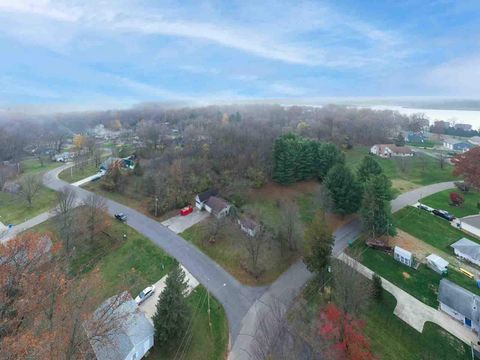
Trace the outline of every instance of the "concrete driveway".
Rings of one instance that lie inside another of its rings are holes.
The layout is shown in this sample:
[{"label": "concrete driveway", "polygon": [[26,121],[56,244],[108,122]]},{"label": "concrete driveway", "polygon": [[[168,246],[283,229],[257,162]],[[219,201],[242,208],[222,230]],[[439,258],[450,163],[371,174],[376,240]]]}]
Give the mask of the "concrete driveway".
[{"label": "concrete driveway", "polygon": [[[164,289],[166,285],[165,283],[168,275],[166,275],[154,284],[155,290],[152,296],[139,305],[139,309],[146,314],[149,319],[152,319],[156,311],[156,305],[160,296]],[[182,266],[181,266],[184,272],[185,272],[186,278],[188,282],[187,294],[189,294],[195,287],[199,285],[199,282]],[[137,294],[133,295],[136,296]]]},{"label": "concrete driveway", "polygon": [[168,228],[172,231],[177,234],[182,232],[188,228],[206,219],[210,215],[205,211],[201,211],[194,207],[194,211],[190,214],[185,216],[178,215],[168,219],[162,222],[161,224]]}]

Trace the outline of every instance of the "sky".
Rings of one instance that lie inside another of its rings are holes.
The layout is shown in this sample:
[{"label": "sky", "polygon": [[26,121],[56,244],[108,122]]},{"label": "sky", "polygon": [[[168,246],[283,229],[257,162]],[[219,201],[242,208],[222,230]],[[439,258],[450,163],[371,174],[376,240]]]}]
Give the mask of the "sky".
[{"label": "sky", "polygon": [[480,97],[480,1],[457,0],[311,1],[251,1],[247,0],[209,1],[59,0],[0,0],[0,106],[30,105],[67,105],[85,107],[120,107],[148,101],[181,101],[201,103],[228,102],[261,99],[313,99],[327,97]]}]

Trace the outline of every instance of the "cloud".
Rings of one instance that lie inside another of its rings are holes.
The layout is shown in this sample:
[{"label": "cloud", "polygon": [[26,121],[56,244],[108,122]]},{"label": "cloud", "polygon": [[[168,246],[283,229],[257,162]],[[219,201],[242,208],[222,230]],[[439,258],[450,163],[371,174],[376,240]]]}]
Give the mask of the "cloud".
[{"label": "cloud", "polygon": [[432,87],[444,93],[452,93],[458,95],[464,95],[473,97],[480,96],[480,54],[475,54],[470,56],[458,58],[451,61],[440,64],[428,71],[425,76],[425,82]]}]

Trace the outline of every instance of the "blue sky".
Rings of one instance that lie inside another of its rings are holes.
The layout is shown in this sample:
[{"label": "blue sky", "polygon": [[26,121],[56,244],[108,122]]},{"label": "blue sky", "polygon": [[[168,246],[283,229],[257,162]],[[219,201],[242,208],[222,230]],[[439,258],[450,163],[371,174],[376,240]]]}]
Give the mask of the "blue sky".
[{"label": "blue sky", "polygon": [[0,104],[66,105],[90,107],[101,106],[128,106],[137,102],[181,100],[203,103],[257,99],[312,99],[325,97],[445,96],[478,97],[480,92],[480,3],[476,1],[395,1],[234,1],[152,1],[0,0]]}]

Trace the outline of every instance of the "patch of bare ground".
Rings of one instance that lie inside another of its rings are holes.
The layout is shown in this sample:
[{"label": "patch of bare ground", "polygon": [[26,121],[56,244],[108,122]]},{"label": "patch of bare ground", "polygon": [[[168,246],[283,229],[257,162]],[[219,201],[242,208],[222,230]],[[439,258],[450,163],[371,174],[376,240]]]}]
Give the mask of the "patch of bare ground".
[{"label": "patch of bare ground", "polygon": [[306,181],[293,184],[289,186],[281,185],[277,183],[271,181],[258,189],[253,189],[250,193],[248,197],[250,201],[267,200],[293,200],[297,199],[299,195],[311,194],[315,192],[320,189],[321,185],[316,181]]}]

